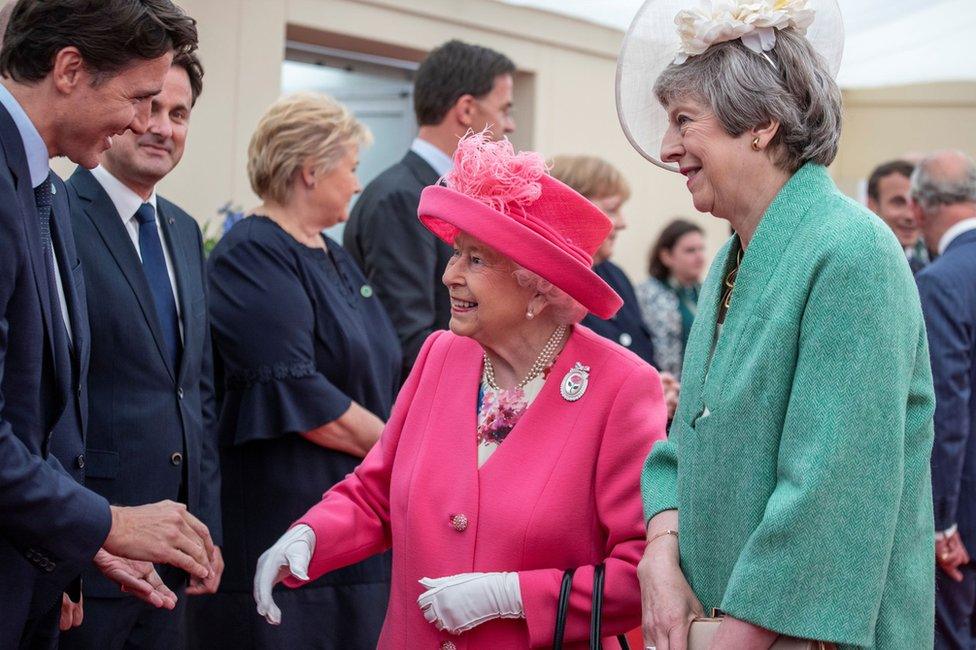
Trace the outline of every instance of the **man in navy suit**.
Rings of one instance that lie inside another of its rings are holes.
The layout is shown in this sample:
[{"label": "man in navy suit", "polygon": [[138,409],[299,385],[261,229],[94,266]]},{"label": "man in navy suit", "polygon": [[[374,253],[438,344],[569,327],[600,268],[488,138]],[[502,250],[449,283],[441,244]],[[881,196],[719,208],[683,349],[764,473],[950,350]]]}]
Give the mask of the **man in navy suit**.
[{"label": "man in navy suit", "polygon": [[936,543],[937,581],[936,600],[936,648],[969,650],[976,647],[976,567],[967,550],[976,546],[976,356],[976,164],[961,152],[946,151],[931,155],[919,164],[912,177],[912,197],[916,214],[934,261],[916,276],[926,322],[936,397],[935,430],[932,466]]},{"label": "man in navy suit", "polygon": [[[174,606],[173,597],[148,562],[171,562],[205,578],[211,575],[212,542],[206,528],[180,504],[170,502],[132,508],[110,506],[103,497],[82,487],[75,479],[84,468],[83,445],[87,395],[85,373],[89,345],[84,285],[67,211],[65,186],[48,168],[48,158],[61,155],[92,168],[115,135],[129,129],[145,131],[150,99],[159,92],[174,51],[191,51],[196,45],[196,24],[168,0],[47,0],[19,0],[12,10],[0,54],[0,284],[0,632],[0,648],[49,647],[56,643],[63,591],[93,558],[102,571],[158,606]],[[56,444],[74,464],[74,476],[49,452]],[[69,624],[76,623],[76,611],[69,607]]]},{"label": "man in navy suit", "polygon": [[[183,155],[192,107],[202,89],[203,69],[195,53],[178,53],[159,93],[152,101],[147,131],[141,135],[130,131],[116,138],[95,169],[78,168],[67,182],[74,233],[85,276],[92,343],[88,387],[90,400],[86,457],[86,485],[116,504],[139,505],[167,499],[183,503],[207,525],[217,546],[220,536],[219,479],[214,424],[215,420],[210,333],[206,304],[202,236],[196,221],[176,205],[156,194],[156,185],[177,165]],[[84,625],[61,636],[61,648],[106,648],[123,642],[134,647],[167,649],[181,647],[185,620],[185,593],[214,593],[223,567],[218,546],[213,577],[187,585],[187,573],[163,566],[159,572],[178,598],[176,610],[157,609],[124,593],[96,571],[86,573],[84,583]]]},{"label": "man in navy suit", "polygon": [[452,250],[423,226],[417,217],[420,194],[424,187],[434,184],[451,169],[453,155],[459,138],[469,130],[480,131],[488,127],[497,139],[514,131],[515,123],[511,116],[514,64],[505,56],[491,49],[452,40],[433,50],[417,70],[414,87],[414,107],[420,131],[403,159],[383,172],[368,184],[354,206],[343,234],[343,245],[361,268],[392,320],[401,343],[403,354],[402,379],[406,377],[425,339],[435,330],[446,329],[450,318],[450,299],[441,278]]}]

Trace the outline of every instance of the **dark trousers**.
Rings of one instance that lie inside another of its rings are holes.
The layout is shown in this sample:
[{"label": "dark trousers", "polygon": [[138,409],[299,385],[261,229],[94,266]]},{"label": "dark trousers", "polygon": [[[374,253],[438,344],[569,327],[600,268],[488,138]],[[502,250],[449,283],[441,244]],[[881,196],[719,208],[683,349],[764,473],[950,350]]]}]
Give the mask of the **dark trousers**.
[{"label": "dark trousers", "polygon": [[178,650],[185,647],[186,608],[187,595],[183,586],[172,589],[178,598],[175,610],[156,608],[130,595],[112,598],[85,597],[83,622],[81,626],[61,634],[60,650]]},{"label": "dark trousers", "polygon": [[964,577],[962,582],[957,582],[948,577],[942,569],[936,568],[936,617],[935,648],[939,650],[976,650],[976,562],[972,561],[959,569]]}]

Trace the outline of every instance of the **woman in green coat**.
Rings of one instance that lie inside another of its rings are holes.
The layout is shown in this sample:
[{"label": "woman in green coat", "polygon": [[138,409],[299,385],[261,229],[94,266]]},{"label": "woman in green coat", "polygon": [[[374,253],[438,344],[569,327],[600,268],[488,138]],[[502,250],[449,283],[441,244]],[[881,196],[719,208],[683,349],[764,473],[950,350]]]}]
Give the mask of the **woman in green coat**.
[{"label": "woman in green coat", "polygon": [[[842,647],[931,648],[933,643],[934,537],[929,465],[934,397],[919,298],[899,243],[881,221],[839,192],[824,167],[835,157],[840,131],[840,93],[832,77],[840,56],[830,56],[832,42],[812,42],[803,35],[813,16],[800,0],[748,4],[731,0],[738,14],[728,18],[682,11],[677,19],[681,37],[662,38],[661,2],[650,2],[635,20],[621,53],[617,106],[627,135],[646,158],[684,174],[696,208],[729,222],[735,233],[717,255],[704,285],[684,362],[682,395],[668,441],[657,443],[645,464],[641,486],[648,525],[646,552],[641,564],[645,644],[658,650],[683,650],[691,620],[718,607],[725,616],[711,648],[767,648],[781,635],[834,643]],[[819,8],[815,33],[839,39],[836,5]],[[678,58],[655,71],[645,58],[668,41],[679,48]],[[654,110],[667,114],[657,135],[651,125]],[[661,104],[655,109],[646,104],[649,96]]]}]

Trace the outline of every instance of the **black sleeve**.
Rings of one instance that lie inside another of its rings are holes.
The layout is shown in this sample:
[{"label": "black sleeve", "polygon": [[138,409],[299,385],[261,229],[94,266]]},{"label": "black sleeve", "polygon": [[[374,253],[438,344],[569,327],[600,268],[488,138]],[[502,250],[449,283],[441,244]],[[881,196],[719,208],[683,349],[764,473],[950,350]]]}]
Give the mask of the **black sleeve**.
[{"label": "black sleeve", "polygon": [[263,242],[248,239],[214,255],[209,269],[210,313],[217,348],[222,360],[226,384],[222,414],[233,413],[233,425],[229,431],[222,422],[221,433],[226,443],[235,444],[309,431],[336,420],[350,407],[352,400],[316,369],[314,344],[314,307],[304,287],[298,262],[285,251]]},{"label": "black sleeve", "polygon": [[370,244],[365,248],[363,262],[368,280],[380,299],[393,323],[401,343],[405,368],[411,367],[424,341],[437,328],[436,295],[443,270],[438,268],[436,237],[424,227],[417,216],[419,194],[407,191],[392,191],[379,199],[370,207],[376,212],[368,221],[369,229],[363,234]]}]

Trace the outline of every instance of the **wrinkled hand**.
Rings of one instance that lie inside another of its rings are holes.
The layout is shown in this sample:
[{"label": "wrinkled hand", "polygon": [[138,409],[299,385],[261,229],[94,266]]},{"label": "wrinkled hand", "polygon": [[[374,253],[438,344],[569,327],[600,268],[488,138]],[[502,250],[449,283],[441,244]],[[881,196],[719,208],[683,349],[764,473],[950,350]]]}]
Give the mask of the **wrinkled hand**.
[{"label": "wrinkled hand", "polygon": [[435,579],[423,578],[418,582],[427,589],[417,600],[426,620],[440,630],[445,630],[452,634],[460,634],[490,620],[501,618],[524,618],[518,575],[513,572],[494,572],[490,573],[467,573]]},{"label": "wrinkled hand", "polygon": [[660,376],[664,393],[667,408],[668,418],[670,421],[675,414],[678,403],[680,392],[680,384],[673,374],[666,372],[661,372]]},{"label": "wrinkled hand", "polygon": [[211,577],[203,580],[191,575],[189,583],[186,592],[189,595],[193,595],[212,594],[217,592],[224,568],[224,564],[221,551],[218,546],[214,546],[214,552],[210,562],[211,573]]},{"label": "wrinkled hand", "polygon": [[112,506],[112,526],[103,547],[112,554],[130,559],[170,564],[204,580],[210,577],[210,558],[213,553],[213,544],[207,527],[189,512],[184,504],[168,501],[134,507],[122,507]]},{"label": "wrinkled hand", "polygon": [[665,540],[649,545],[637,567],[641,590],[643,642],[645,646],[652,646],[659,650],[686,650],[689,627],[694,618],[703,616],[703,608],[690,587],[677,562],[665,553],[658,553]]},{"label": "wrinkled hand", "polygon": [[72,628],[80,626],[83,621],[83,597],[81,597],[78,603],[72,602],[66,593],[63,593],[59,626],[59,631],[66,631]]},{"label": "wrinkled hand", "polygon": [[115,583],[119,584],[122,590],[155,607],[171,610],[175,608],[177,597],[165,584],[156,571],[152,563],[124,558],[113,555],[103,548],[96,553],[93,562],[100,572]]},{"label": "wrinkled hand", "polygon": [[959,582],[963,581],[963,576],[958,567],[966,564],[970,561],[970,557],[958,531],[948,537],[936,540],[936,558],[938,566],[953,580]]},{"label": "wrinkled hand", "polygon": [[263,616],[269,624],[278,625],[281,621],[281,612],[273,600],[273,586],[290,574],[303,581],[310,580],[307,571],[316,544],[314,531],[308,525],[300,524],[291,528],[271,547],[259,557],[254,580],[253,593],[258,613]]}]

